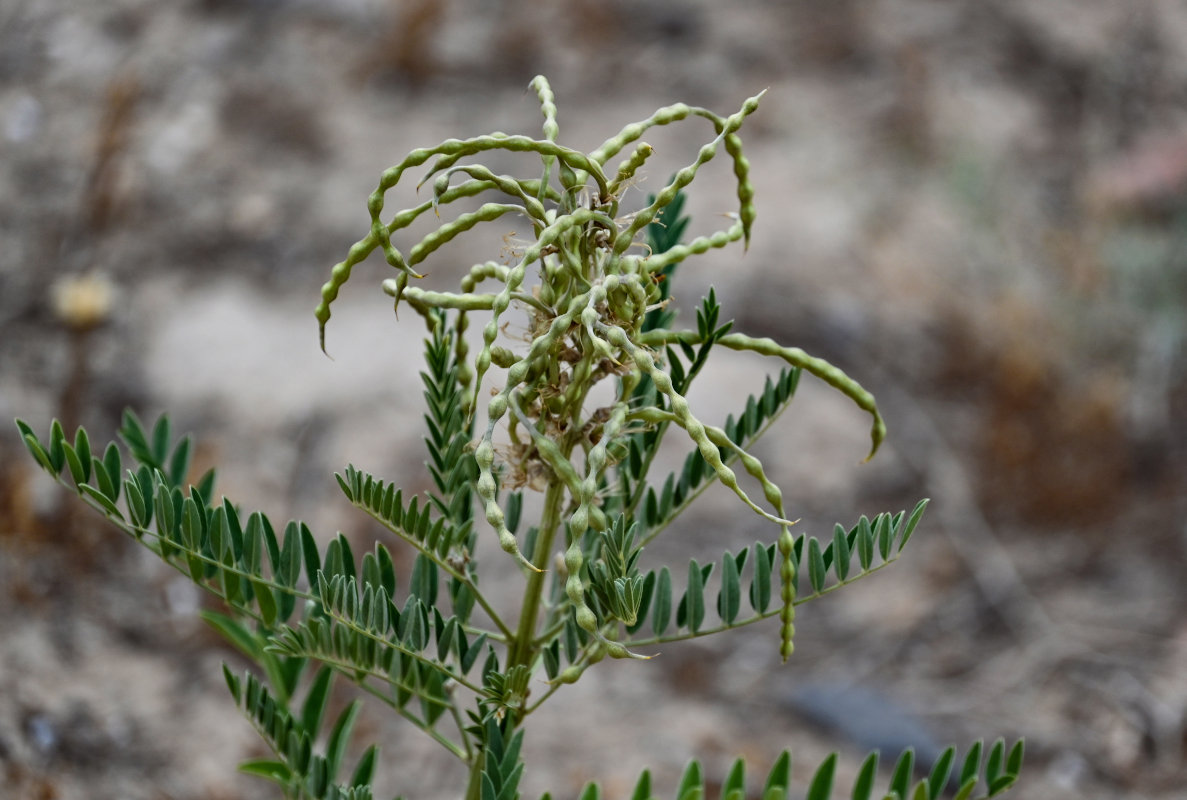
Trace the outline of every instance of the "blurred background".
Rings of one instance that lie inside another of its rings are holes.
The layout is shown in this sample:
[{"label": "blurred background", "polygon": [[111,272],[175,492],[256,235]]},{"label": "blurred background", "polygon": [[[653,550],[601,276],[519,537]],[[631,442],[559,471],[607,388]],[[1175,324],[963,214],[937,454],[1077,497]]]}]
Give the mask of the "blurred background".
[{"label": "blurred background", "polygon": [[[494,131],[537,133],[541,116],[527,82],[543,72],[556,90],[562,142],[586,150],[659,106],[682,100],[729,114],[761,89],[770,90],[742,133],[754,170],[759,215],[751,248],[721,250],[683,268],[675,294],[687,309],[713,284],[739,330],[800,346],[839,365],[876,393],[892,432],[883,452],[863,466],[868,421],[844,399],[806,376],[791,411],[759,450],[806,533],[829,537],[833,524],[934,499],[907,557],[887,571],[799,610],[796,655],[782,668],[774,625],[671,649],[649,663],[606,663],[546,708],[529,736],[525,796],[572,796],[591,778],[623,797],[646,765],[664,794],[694,755],[717,780],[739,754],[759,773],[789,746],[805,778],[831,749],[841,749],[846,787],[867,748],[915,747],[925,762],[943,744],[1026,736],[1028,760],[1017,798],[1182,798],[1187,775],[1187,8],[1177,0],[756,0],[752,3],[468,0],[0,0],[0,421],[20,416],[43,433],[54,416],[107,442],[127,406],[148,420],[165,410],[200,443],[194,470],[219,465],[220,491],[277,519],[304,518],[324,537],[341,528],[365,549],[378,533],[343,501],[330,474],[349,463],[421,489],[420,320],[392,317],[381,258],[359,267],[335,308],[323,357],[312,310],[329,269],[367,229],[366,199],[381,172],[414,147]],[[263,753],[227,698],[217,664],[243,665],[195,616],[207,599],[39,475],[9,422],[0,431],[0,780],[5,798],[241,799],[273,797],[268,784],[234,774],[237,761]],[[384,796],[455,798],[464,784],[432,742],[376,713],[359,734],[385,741]],[[776,534],[720,494],[654,552],[708,559]],[[720,421],[777,366],[720,353],[695,397],[704,420]],[[711,131],[694,120],[648,137],[657,150],[636,200],[693,157]],[[733,205],[728,163],[713,163],[692,186],[693,233],[714,230]],[[508,228],[445,250],[425,282],[442,290],[514,232]],[[413,203],[411,187],[399,187],[387,207]],[[506,167],[531,176],[537,164],[511,159]]]}]

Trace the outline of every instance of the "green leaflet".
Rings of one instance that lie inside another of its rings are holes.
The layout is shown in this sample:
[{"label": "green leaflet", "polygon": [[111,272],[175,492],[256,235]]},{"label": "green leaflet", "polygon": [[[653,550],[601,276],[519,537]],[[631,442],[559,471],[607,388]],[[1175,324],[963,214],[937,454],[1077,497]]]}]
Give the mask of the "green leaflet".
[{"label": "green leaflet", "polygon": [[324,753],[315,753],[312,745],[319,731],[305,727],[290,713],[285,702],[281,701],[249,672],[241,679],[224,666],[224,674],[235,701],[274,753],[274,758],[249,760],[240,765],[241,770],[278,783],[288,791],[303,789],[313,798],[368,797],[376,755],[373,748],[369,748],[357,765],[348,785],[334,784],[335,776],[341,767],[345,749],[357,718],[359,703],[352,703],[340,714],[330,732]]},{"label": "green leaflet", "polygon": [[[948,795],[947,779],[957,754],[952,747],[941,754],[927,780],[921,781],[912,788],[910,781],[914,760],[914,753],[908,750],[897,760],[891,778],[883,788],[878,788],[878,752],[871,753],[864,759],[848,796],[855,800],[880,800],[890,797],[914,800],[940,800]],[[1021,763],[1023,742],[1017,741],[1007,753],[1004,742],[998,741],[992,750],[998,752],[998,773],[993,773],[989,763],[982,774],[978,767],[983,745],[979,741],[971,748],[965,763],[974,765],[962,772],[960,792],[956,796],[967,800],[980,779],[988,788],[979,798],[989,798],[1001,793],[1016,780]],[[792,763],[790,753],[785,750],[772,766],[760,789],[747,787],[745,762],[738,760],[731,765],[720,785],[720,800],[735,800],[748,797],[760,797],[766,800],[787,800],[792,782]],[[807,788],[804,800],[828,800],[833,799],[839,764],[839,754],[831,753],[806,780]],[[699,761],[692,761],[686,767],[671,797],[680,800],[686,798],[705,798],[707,790],[704,771]],[[653,790],[650,772],[643,771],[632,794],[633,800],[664,796]],[[600,788],[595,784],[587,784],[580,797],[601,797]]]}]

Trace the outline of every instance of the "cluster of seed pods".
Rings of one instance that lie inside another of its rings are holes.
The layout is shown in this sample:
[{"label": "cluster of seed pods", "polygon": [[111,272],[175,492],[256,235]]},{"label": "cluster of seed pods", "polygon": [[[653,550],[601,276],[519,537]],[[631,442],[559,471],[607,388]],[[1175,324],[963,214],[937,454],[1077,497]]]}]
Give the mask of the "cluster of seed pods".
[{"label": "cluster of seed pods", "polygon": [[[763,95],[752,97],[729,117],[680,103],[660,109],[646,120],[630,124],[588,154],[558,144],[557,108],[549,83],[541,76],[532,81],[544,118],[542,138],[498,133],[467,139],[452,139],[412,152],[384,173],[368,203],[371,229],[332,270],[316,312],[323,346],[331,307],[355,266],[378,248],[397,275],[384,282],[384,291],[422,313],[432,308],[455,310],[459,362],[472,414],[477,412],[485,378],[492,365],[506,370],[505,381],[490,395],[475,452],[480,474],[477,487],[485,518],[498,535],[500,546],[528,570],[540,570],[521,551],[498,500],[500,487],[523,482],[533,471],[567,492],[566,594],[581,626],[618,653],[599,633],[596,616],[586,603],[581,574],[583,533],[607,526],[597,496],[611,462],[610,447],[632,425],[669,421],[682,428],[719,479],[756,513],[787,528],[781,495],[756,459],[728,439],[723,430],[702,424],[675,386],[658,353],[670,342],[698,343],[696,331],[642,330],[644,317],[660,300],[657,276],[667,266],[738,240],[748,244],[755,215],[753,187],[738,131]],[[737,210],[729,227],[653,255],[640,243],[643,233],[721,148],[732,159]],[[469,269],[457,293],[425,290],[409,283],[420,276],[415,267],[461,233],[514,214],[531,222],[532,239],[508,266],[486,261]],[[649,129],[693,118],[709,120],[715,136],[644,207],[620,216],[620,197],[653,152],[641,138]],[[727,347],[777,357],[830,383],[874,416],[873,449],[886,433],[872,396],[833,365],[771,341],[730,333],[717,340]],[[438,215],[449,203],[487,193],[500,194],[499,200],[453,217],[402,253],[392,238],[430,211]],[[385,197],[406,172],[435,159],[419,185],[432,184],[432,197],[384,222]],[[462,160],[491,151],[536,154],[543,164],[543,175],[528,179],[514,178]],[[528,313],[530,340],[524,353],[496,342],[512,304]],[[721,454],[733,450],[747,472],[759,481],[768,509],[749,498]],[[642,409],[628,405],[636,384],[646,375],[666,401],[666,408]],[[490,313],[471,363],[463,335],[471,312]],[[615,397],[607,407],[587,409],[590,389],[606,378],[615,379]],[[495,437],[503,425],[514,443],[505,455]],[[494,293],[475,291],[484,280],[502,284]],[[606,166],[629,147],[630,151],[611,172]]]}]

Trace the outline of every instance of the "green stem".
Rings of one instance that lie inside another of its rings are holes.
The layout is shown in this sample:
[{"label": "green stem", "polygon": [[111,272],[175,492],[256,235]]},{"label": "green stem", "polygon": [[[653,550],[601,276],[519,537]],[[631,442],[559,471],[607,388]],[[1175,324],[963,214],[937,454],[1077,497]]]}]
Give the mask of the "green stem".
[{"label": "green stem", "polygon": [[484,761],[482,749],[476,749],[470,766],[468,782],[465,796],[465,800],[481,800],[481,794],[482,778]]},{"label": "green stem", "polygon": [[[548,571],[532,572],[528,577],[517,631],[509,646],[508,669],[520,665],[529,666],[534,657],[533,639],[541,605],[545,580],[548,575]],[[532,560],[533,564],[546,564],[553,547],[556,532],[560,526],[565,487],[558,478],[550,483],[545,496],[543,514]]]}]

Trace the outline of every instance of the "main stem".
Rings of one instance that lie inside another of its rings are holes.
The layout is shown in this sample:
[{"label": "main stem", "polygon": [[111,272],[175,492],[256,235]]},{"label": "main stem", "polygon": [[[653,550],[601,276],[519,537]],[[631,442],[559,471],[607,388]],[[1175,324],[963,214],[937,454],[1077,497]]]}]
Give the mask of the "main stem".
[{"label": "main stem", "polygon": [[[508,669],[518,665],[530,666],[535,655],[532,645],[539,614],[547,572],[543,569],[539,572],[532,572],[528,577],[517,630],[509,648]],[[532,558],[532,564],[547,566],[547,560],[552,550],[556,533],[560,526],[565,490],[563,483],[556,479],[549,486],[544,497],[544,508]]]}]

